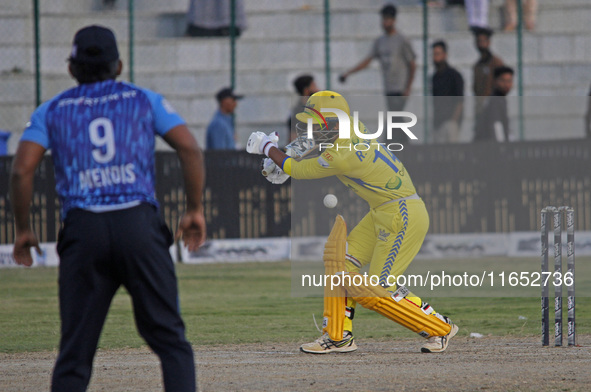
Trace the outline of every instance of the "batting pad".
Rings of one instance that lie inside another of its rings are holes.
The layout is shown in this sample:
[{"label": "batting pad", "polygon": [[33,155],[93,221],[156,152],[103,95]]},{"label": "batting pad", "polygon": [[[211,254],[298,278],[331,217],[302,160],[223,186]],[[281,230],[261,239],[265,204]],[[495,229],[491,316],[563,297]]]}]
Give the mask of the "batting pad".
[{"label": "batting pad", "polygon": [[[339,341],[343,339],[343,329],[345,316],[346,300],[346,291],[341,285],[333,287],[325,284],[324,291],[323,333],[328,333],[332,340]],[[347,230],[345,221],[341,215],[337,215],[335,222],[325,245],[323,257],[325,268],[325,274],[329,277],[335,275],[336,273],[345,271],[345,259]]]},{"label": "batting pad", "polygon": [[[428,338],[432,336],[443,336],[448,334],[451,330],[451,325],[441,320],[434,314],[429,314],[413,302],[405,298],[409,291],[404,286],[400,286],[398,290],[393,293],[385,289],[381,286],[371,286],[353,284],[355,275],[361,275],[353,272],[349,272],[350,279],[343,279],[343,284],[348,293],[353,299],[364,307],[374,311],[417,333],[423,337]],[[363,279],[359,279],[358,282],[363,282]],[[430,307],[428,312],[432,312]]]}]

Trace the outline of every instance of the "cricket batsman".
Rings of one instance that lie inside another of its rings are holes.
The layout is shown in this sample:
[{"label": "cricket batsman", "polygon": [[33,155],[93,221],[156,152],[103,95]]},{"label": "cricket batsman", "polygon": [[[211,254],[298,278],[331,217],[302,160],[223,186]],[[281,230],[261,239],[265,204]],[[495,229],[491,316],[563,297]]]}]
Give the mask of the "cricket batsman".
[{"label": "cricket batsman", "polygon": [[[324,258],[326,274],[355,277],[363,266],[369,265],[368,275],[379,280],[377,285],[356,285],[343,279],[342,296],[328,295],[325,288],[323,335],[313,342],[301,345],[302,352],[318,354],[355,351],[357,347],[353,335],[353,320],[357,303],[382,315],[416,332],[427,340],[420,350],[426,353],[436,353],[445,351],[451,338],[460,330],[448,317],[439,314],[428,304],[403,286],[396,286],[394,278],[403,274],[421,247],[429,226],[429,217],[424,203],[417,194],[408,172],[400,160],[382,144],[359,138],[353,131],[350,138],[339,138],[339,112],[349,115],[350,129],[354,129],[349,107],[344,97],[334,91],[321,91],[310,96],[303,112],[296,115],[299,142],[293,142],[289,145],[305,145],[308,151],[295,153],[288,147],[287,154],[277,148],[277,137],[275,133],[266,136],[263,132],[255,132],[250,135],[247,145],[248,153],[267,155],[263,163],[263,173],[271,183],[282,183],[290,176],[296,179],[316,179],[334,176],[368,202],[370,210],[348,235],[344,221],[339,215],[326,244]],[[306,137],[309,118],[313,118],[312,140]],[[360,121],[357,125],[362,134],[369,133]],[[362,143],[366,145],[358,149],[350,147]],[[335,114],[325,109],[336,109]],[[300,159],[306,155],[314,158]]]}]

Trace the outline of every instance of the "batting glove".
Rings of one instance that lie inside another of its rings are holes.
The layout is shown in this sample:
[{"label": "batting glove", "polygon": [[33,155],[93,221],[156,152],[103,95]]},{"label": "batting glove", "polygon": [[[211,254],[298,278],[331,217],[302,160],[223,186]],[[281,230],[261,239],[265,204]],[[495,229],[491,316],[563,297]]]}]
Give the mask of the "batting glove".
[{"label": "batting glove", "polygon": [[277,148],[277,145],[279,141],[279,136],[278,132],[275,131],[268,134],[269,139]]},{"label": "batting glove", "polygon": [[271,133],[269,136],[264,133],[259,131],[260,132],[253,132],[250,136],[247,143],[246,150],[248,153],[255,154],[263,154],[268,156],[269,151],[271,147],[277,147],[278,138],[278,134],[275,132]]},{"label": "batting glove", "polygon": [[262,169],[262,174],[267,180],[273,184],[281,184],[285,182],[290,176],[281,170],[281,168],[276,165],[270,158],[265,158],[262,163],[263,168]]}]

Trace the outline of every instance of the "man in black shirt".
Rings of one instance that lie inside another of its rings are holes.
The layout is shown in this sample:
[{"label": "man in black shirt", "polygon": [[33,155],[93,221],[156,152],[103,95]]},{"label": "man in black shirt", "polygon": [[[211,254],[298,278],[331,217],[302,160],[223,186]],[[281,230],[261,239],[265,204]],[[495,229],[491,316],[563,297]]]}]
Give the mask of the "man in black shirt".
[{"label": "man in black shirt", "polygon": [[513,85],[513,77],[514,73],[513,69],[507,66],[502,66],[495,69],[494,74],[494,88],[492,96],[487,97],[483,107],[482,114],[476,121],[475,134],[474,141],[495,141],[500,142],[509,141],[510,134],[506,95],[509,93]]},{"label": "man in black shirt", "polygon": [[295,127],[297,120],[294,116],[299,113],[304,111],[306,102],[310,96],[319,91],[313,76],[308,74],[304,74],[299,76],[292,82],[298,96],[297,102],[293,108],[287,121],[288,137],[286,141],[286,144],[293,140],[298,136]]},{"label": "man in black shirt", "polygon": [[463,111],[464,80],[459,72],[448,64],[447,59],[447,44],[443,41],[438,41],[432,44],[432,49],[433,61],[435,68],[435,72],[432,77],[432,95],[434,96],[433,105],[434,110],[433,117],[433,141],[436,143],[451,143],[458,142]]}]

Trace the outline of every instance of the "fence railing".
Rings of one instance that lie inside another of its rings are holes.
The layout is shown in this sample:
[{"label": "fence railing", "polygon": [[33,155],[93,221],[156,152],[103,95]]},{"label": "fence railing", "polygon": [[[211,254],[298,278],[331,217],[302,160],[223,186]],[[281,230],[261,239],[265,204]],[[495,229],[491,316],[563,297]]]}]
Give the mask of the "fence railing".
[{"label": "fence railing", "polygon": [[[575,207],[577,230],[591,230],[591,144],[591,140],[571,141],[462,144],[437,146],[419,145],[397,154],[404,163],[430,215],[430,232],[440,234],[492,232],[537,231],[539,226],[539,211],[547,205],[567,205]],[[312,186],[313,180],[273,185],[267,182],[260,174],[261,158],[241,152],[208,152],[206,156],[207,175],[204,202],[209,238],[251,238],[289,235],[292,228],[297,229],[297,235],[315,235],[323,232],[334,218],[334,210],[318,207],[326,193],[338,193],[340,210],[348,221],[355,225],[368,210],[368,206],[333,177],[319,186]],[[52,164],[48,155],[36,173],[32,213],[32,221],[41,241],[56,241],[60,223],[58,203],[54,188]],[[170,227],[175,228],[184,207],[183,181],[176,154],[159,152],[156,161],[157,194],[163,216]],[[11,157],[0,157],[0,243],[11,243],[14,238],[13,218],[8,197],[8,182]],[[307,211],[314,211],[314,224],[310,226]]]}]

